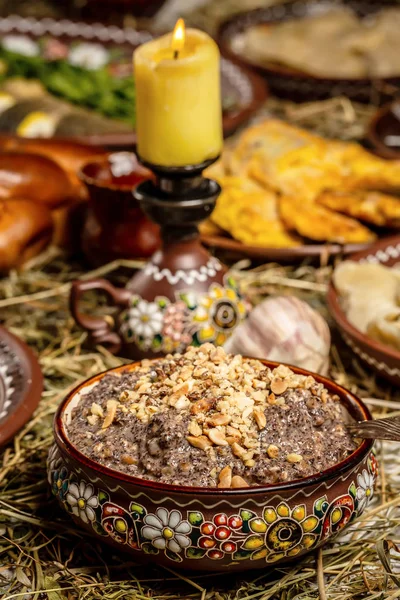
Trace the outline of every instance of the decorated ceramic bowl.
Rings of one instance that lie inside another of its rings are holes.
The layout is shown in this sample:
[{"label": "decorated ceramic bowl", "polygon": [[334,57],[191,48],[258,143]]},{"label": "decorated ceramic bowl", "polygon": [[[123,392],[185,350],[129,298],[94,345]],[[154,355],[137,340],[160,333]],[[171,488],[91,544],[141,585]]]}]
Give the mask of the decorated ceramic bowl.
[{"label": "decorated ceramic bowl", "polygon": [[[228,569],[234,571],[246,570],[275,565],[300,557],[331,539],[365,511],[372,497],[377,473],[376,461],[372,452],[373,440],[364,440],[351,455],[335,466],[313,476],[282,484],[236,489],[180,487],[137,478],[109,469],[84,456],[68,439],[67,429],[71,413],[85,393],[103,377],[104,373],[86,381],[69,394],[59,408],[54,421],[55,442],[48,456],[48,477],[53,493],[61,506],[77,524],[104,542],[133,555],[137,561],[153,561],[165,566],[208,571]],[[359,399],[343,388],[320,376],[312,375],[333,394],[338,394],[346,415],[359,421],[371,419],[368,409]],[[134,370],[139,363],[133,363],[111,371]],[[292,367],[297,374],[310,375],[307,371]],[[277,364],[263,360],[265,365],[273,369]]]},{"label": "decorated ceramic bowl", "polygon": [[[361,361],[376,372],[380,376],[386,379],[396,386],[400,386],[400,351],[375,340],[359,330],[350,323],[343,308],[340,296],[333,282],[331,281],[327,297],[328,306],[345,342]],[[371,246],[366,250],[350,255],[349,260],[364,263],[381,264],[387,267],[394,267],[400,264],[400,236],[396,235],[379,241]]]}]

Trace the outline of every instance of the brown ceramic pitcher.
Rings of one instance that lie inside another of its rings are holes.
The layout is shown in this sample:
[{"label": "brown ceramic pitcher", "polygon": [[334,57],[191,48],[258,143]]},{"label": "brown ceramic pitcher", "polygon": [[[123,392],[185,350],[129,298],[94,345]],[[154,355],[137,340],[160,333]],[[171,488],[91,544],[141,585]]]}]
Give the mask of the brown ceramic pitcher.
[{"label": "brown ceramic pitcher", "polygon": [[[212,213],[220,189],[217,183],[200,177],[194,181],[183,178],[175,181],[169,172],[170,178],[164,188],[162,181],[157,185],[150,179],[140,184],[133,193],[148,217],[161,225],[162,247],[153,256],[144,269],[133,276],[125,289],[117,289],[105,280],[78,281],[73,284],[71,295],[71,311],[77,323],[90,332],[92,342],[109,345],[110,349],[132,359],[138,359],[182,351],[190,344],[199,345],[207,341],[221,346],[246,315],[246,306],[232,278],[219,260],[211,256],[201,244],[199,239],[198,224]],[[84,314],[80,308],[81,295],[90,290],[100,290],[106,293],[114,306],[121,307],[115,320],[108,316],[102,318]]]}]

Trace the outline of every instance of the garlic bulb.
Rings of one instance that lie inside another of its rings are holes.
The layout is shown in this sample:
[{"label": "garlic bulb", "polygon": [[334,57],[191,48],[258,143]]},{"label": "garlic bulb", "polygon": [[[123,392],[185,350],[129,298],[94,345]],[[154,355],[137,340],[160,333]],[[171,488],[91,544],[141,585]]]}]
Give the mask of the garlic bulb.
[{"label": "garlic bulb", "polygon": [[285,297],[267,298],[252,310],[246,321],[237,328],[223,347],[227,352],[289,364],[322,374],[326,373],[329,367],[330,333],[329,327],[323,317],[306,303],[295,297]]}]

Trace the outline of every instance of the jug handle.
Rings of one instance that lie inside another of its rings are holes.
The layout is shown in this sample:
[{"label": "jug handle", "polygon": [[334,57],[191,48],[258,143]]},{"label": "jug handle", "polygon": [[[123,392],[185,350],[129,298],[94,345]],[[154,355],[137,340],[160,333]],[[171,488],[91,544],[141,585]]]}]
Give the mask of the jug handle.
[{"label": "jug handle", "polygon": [[131,294],[129,290],[117,288],[105,279],[93,279],[85,281],[76,280],[72,284],[70,295],[70,311],[76,323],[89,332],[91,341],[96,344],[106,344],[110,352],[117,354],[121,348],[122,342],[121,336],[114,330],[115,324],[113,319],[109,317],[94,317],[84,313],[79,310],[80,301],[85,292],[95,290],[100,290],[106,293],[114,305],[124,307],[128,307]]}]

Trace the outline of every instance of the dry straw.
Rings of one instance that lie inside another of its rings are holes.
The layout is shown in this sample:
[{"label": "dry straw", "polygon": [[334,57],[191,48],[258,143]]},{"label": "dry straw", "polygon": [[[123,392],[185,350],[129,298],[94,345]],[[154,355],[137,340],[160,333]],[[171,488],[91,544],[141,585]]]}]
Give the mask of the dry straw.
[{"label": "dry straw", "polygon": [[[46,454],[52,439],[51,422],[56,407],[67,391],[79,381],[122,362],[102,348],[92,349],[86,346],[86,335],[74,326],[67,307],[69,284],[72,278],[107,274],[117,285],[126,282],[126,267],[139,266],[131,262],[114,263],[94,272],[82,274],[77,265],[68,265],[60,255],[52,251],[20,274],[13,273],[0,283],[0,304],[2,317],[6,325],[37,349],[46,379],[46,385],[42,403],[33,418],[0,456],[0,593],[5,600],[29,598],[54,600],[83,598],[90,600],[101,598],[130,600],[189,598],[216,600],[309,600],[319,597],[323,600],[343,600],[357,598],[400,598],[396,576],[385,573],[385,568],[395,570],[400,516],[397,505],[400,501],[400,465],[397,448],[387,444],[377,450],[382,467],[374,507],[336,543],[292,566],[235,576],[202,574],[181,574],[172,570],[138,567],[129,556],[118,555],[88,538],[61,512],[48,494],[45,471]],[[324,294],[332,267],[287,267],[271,264],[251,269],[243,261],[232,268],[255,301],[270,293],[296,293],[324,311]],[[336,380],[364,396],[376,415],[396,414],[398,396],[385,386],[377,384],[373,375],[365,371],[339,342],[332,347],[332,375]],[[94,298],[88,296],[87,310],[94,310]]]},{"label": "dry straw", "polygon": [[[123,362],[102,348],[89,348],[85,333],[76,328],[68,312],[68,296],[71,280],[78,277],[106,276],[120,286],[127,281],[127,269],[141,266],[136,262],[116,262],[90,273],[83,273],[81,265],[66,261],[58,251],[51,250],[31,263],[22,273],[12,273],[0,282],[0,313],[2,321],[37,350],[45,377],[45,389],[41,403],[33,418],[0,455],[0,596],[5,600],[19,599],[46,600],[104,599],[111,600],[171,600],[179,598],[209,600],[325,600],[391,599],[400,598],[397,575],[400,565],[396,544],[400,542],[400,459],[397,445],[387,443],[377,448],[381,471],[373,507],[333,544],[291,566],[234,576],[225,574],[181,574],[171,569],[143,568],[136,565],[131,557],[116,553],[84,535],[56,505],[49,495],[46,482],[45,463],[47,451],[52,440],[52,417],[59,403],[69,389],[85,378]],[[331,270],[324,260],[320,266],[303,265],[287,267],[271,264],[251,268],[246,260],[234,266],[233,270],[255,303],[269,294],[295,294],[309,302],[327,316],[324,296]],[[376,416],[400,414],[400,393],[377,381],[372,373],[363,368],[334,334],[331,375],[338,382],[364,397]],[[353,128],[352,135],[357,137],[367,108],[358,108],[338,99],[316,105],[295,107],[287,103],[279,103],[279,112],[300,125],[307,124],[317,131],[323,130],[329,118],[329,129],[338,135],[344,123]],[[86,309],[94,312],[94,297],[89,295],[86,301]],[[103,315],[106,309],[102,305],[96,310]]]}]

